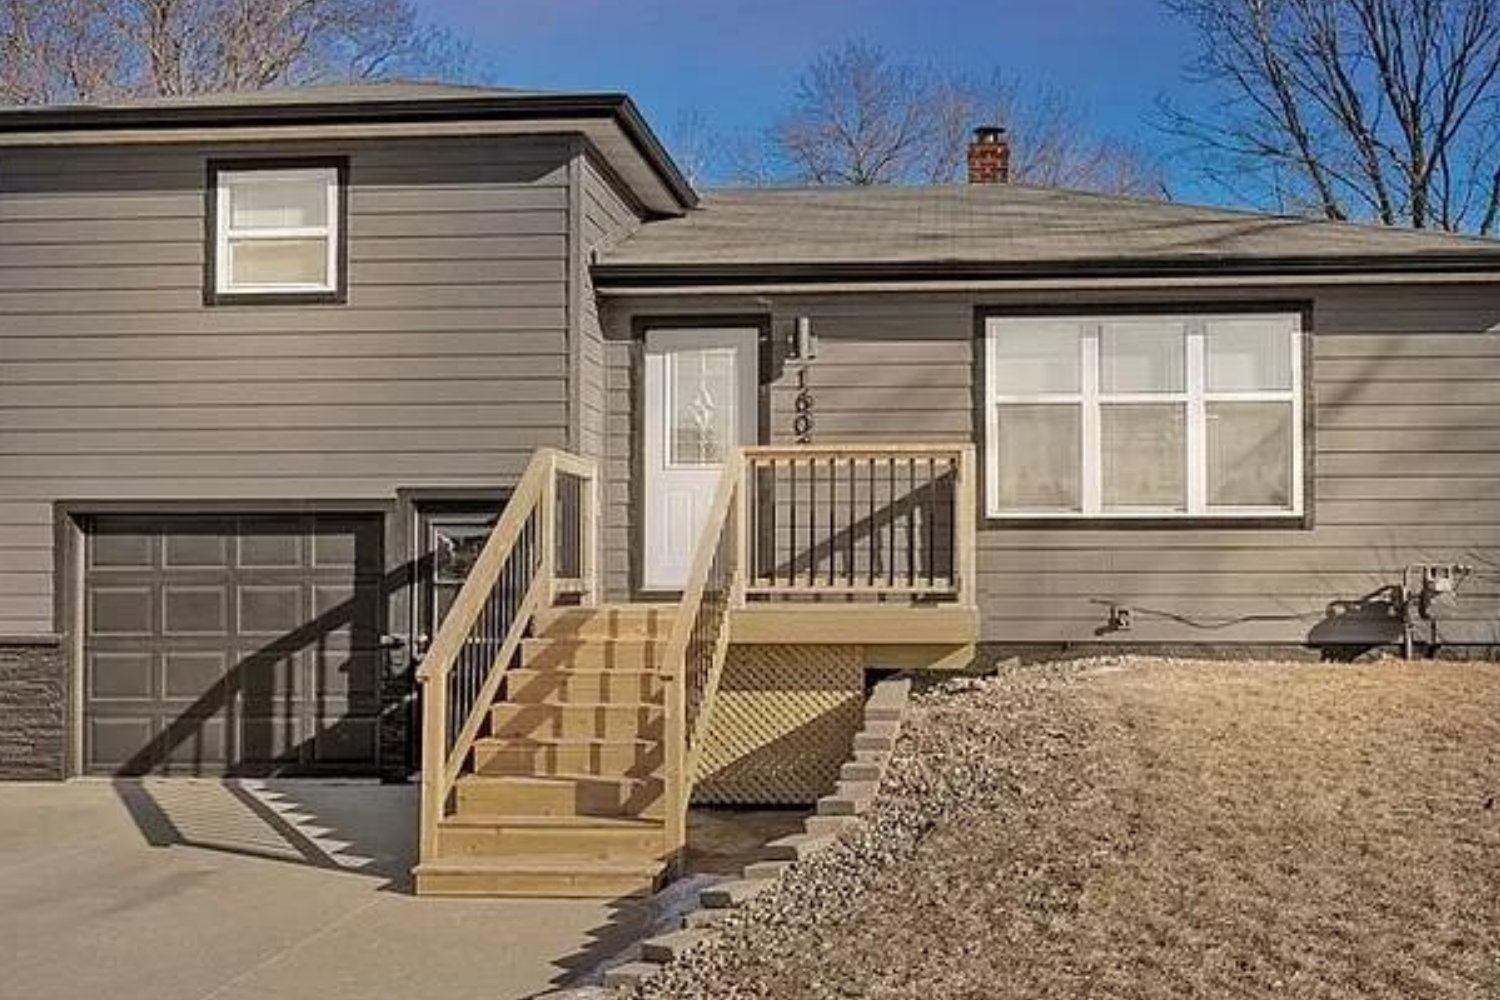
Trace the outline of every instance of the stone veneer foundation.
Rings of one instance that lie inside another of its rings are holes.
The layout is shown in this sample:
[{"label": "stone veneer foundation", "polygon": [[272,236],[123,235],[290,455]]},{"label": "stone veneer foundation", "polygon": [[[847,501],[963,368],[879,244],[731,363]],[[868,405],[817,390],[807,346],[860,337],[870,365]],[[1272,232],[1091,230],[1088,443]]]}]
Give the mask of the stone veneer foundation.
[{"label": "stone veneer foundation", "polygon": [[60,643],[51,639],[0,637],[0,780],[59,780],[67,776],[67,686]]}]

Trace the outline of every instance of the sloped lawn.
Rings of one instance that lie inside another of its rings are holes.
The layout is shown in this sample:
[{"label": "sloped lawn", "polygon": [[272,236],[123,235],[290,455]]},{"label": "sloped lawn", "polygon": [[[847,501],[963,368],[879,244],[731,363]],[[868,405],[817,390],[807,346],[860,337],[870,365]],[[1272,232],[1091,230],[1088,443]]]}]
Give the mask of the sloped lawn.
[{"label": "sloped lawn", "polygon": [[718,941],[695,951],[642,991],[649,997],[902,998],[1500,998],[1500,666],[1479,664],[1341,665],[1189,662],[1127,657],[1011,670],[994,679],[947,685],[918,697],[872,824],[836,848],[798,867],[778,888],[757,900]]}]

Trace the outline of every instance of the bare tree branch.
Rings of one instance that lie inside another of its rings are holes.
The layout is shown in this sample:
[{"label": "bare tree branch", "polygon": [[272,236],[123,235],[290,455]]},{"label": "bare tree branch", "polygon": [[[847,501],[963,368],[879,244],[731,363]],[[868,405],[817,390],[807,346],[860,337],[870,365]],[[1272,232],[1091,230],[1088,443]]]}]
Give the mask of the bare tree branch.
[{"label": "bare tree branch", "polygon": [[1164,0],[1166,6],[1198,31],[1202,52],[1191,68],[1193,79],[1222,96],[1209,109],[1190,113],[1168,104],[1157,124],[1185,141],[1208,177],[1236,175],[1242,188],[1259,186],[1260,201],[1281,201],[1291,180],[1291,202],[1303,202],[1327,218],[1361,217],[1388,224],[1493,233],[1500,210],[1500,149],[1494,121],[1500,101],[1500,0]]},{"label": "bare tree branch", "polygon": [[458,75],[467,61],[467,49],[449,34],[422,22],[410,0],[0,0],[0,102],[29,104],[128,96],[164,96],[312,83],[342,82],[410,76],[433,77]]},{"label": "bare tree branch", "polygon": [[1146,154],[1127,143],[1093,134],[1079,108],[1055,90],[1029,89],[996,74],[990,80],[895,60],[879,49],[855,41],[820,55],[802,76],[788,111],[777,120],[766,136],[767,157],[781,169],[757,172],[759,177],[821,184],[950,183],[962,177],[972,127],[995,123],[1008,128],[1013,145],[1012,174],[1017,182],[1156,196],[1163,192],[1162,173]]}]

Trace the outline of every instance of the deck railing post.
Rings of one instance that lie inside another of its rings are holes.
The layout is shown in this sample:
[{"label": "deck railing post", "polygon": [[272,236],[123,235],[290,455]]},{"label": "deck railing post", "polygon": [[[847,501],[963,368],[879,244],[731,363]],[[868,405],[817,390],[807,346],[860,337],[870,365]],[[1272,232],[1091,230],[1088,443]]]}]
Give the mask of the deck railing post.
[{"label": "deck railing post", "polygon": [[558,530],[557,501],[558,494],[557,485],[558,471],[557,452],[549,450],[547,454],[547,469],[542,481],[539,502],[539,533],[540,555],[539,572],[542,583],[542,607],[551,607],[555,602],[555,589],[557,558]]},{"label": "deck railing post", "polygon": [[423,709],[421,751],[422,788],[420,826],[420,857],[425,859],[435,856],[437,829],[445,808],[446,791],[443,787],[443,779],[446,766],[448,701],[447,697],[448,679],[445,674],[426,678],[421,682],[421,696]]},{"label": "deck railing post", "polygon": [[749,568],[752,564],[751,516],[750,505],[755,502],[749,490],[750,481],[749,470],[750,459],[741,449],[734,453],[735,469],[733,473],[738,479],[732,515],[735,520],[733,529],[734,537],[730,568],[732,583],[729,599],[730,607],[740,607],[744,605]]},{"label": "deck railing post", "polygon": [[959,578],[959,602],[967,607],[977,605],[977,517],[978,503],[976,450],[971,444],[960,449],[956,490],[955,532],[958,550],[955,568]]},{"label": "deck railing post", "polygon": [[686,760],[686,654],[676,656],[666,665],[672,674],[667,678],[665,705],[664,762],[666,781],[665,847],[670,861],[677,863],[686,843],[686,817],[689,776],[685,774]]},{"label": "deck railing post", "polygon": [[600,535],[598,521],[600,515],[598,474],[596,465],[581,482],[579,522],[579,549],[580,571],[583,579],[584,591],[580,601],[587,606],[597,605],[599,595],[598,562],[596,548]]}]

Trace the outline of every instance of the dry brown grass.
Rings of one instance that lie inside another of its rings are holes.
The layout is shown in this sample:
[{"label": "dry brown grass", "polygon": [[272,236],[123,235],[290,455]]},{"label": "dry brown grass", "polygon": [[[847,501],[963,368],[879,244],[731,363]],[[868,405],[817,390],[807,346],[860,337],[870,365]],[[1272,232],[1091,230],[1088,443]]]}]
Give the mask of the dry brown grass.
[{"label": "dry brown grass", "polygon": [[797,872],[712,947],[701,949],[648,991],[651,995],[691,997],[1060,998],[1500,998],[1500,669],[1493,665],[1380,663],[1354,666],[1184,662],[1132,658],[1014,671],[969,691],[932,694],[917,704],[870,838],[862,838]]}]

